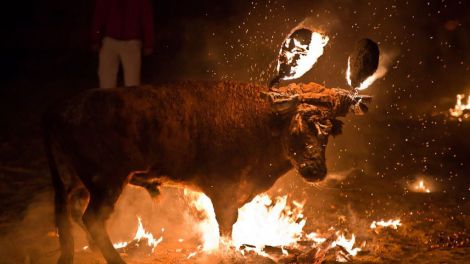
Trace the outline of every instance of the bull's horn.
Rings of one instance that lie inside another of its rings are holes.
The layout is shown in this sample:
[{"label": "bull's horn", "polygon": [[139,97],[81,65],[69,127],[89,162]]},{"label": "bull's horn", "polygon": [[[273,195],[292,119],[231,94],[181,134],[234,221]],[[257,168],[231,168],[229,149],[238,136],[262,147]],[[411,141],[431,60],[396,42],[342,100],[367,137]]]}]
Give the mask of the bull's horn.
[{"label": "bull's horn", "polygon": [[271,107],[272,111],[278,113],[283,114],[295,111],[297,106],[299,103],[299,96],[296,94],[286,94],[273,91],[269,91],[271,92],[261,92],[261,98],[269,100]]}]

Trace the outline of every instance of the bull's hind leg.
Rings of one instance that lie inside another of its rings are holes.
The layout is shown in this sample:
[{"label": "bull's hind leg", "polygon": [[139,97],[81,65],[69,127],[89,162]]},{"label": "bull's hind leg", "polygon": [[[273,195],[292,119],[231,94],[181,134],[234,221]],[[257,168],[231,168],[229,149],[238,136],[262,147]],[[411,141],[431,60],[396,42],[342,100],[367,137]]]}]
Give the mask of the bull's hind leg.
[{"label": "bull's hind leg", "polygon": [[70,192],[69,196],[70,204],[71,216],[74,222],[82,228],[86,234],[87,239],[89,248],[94,251],[97,248],[85,225],[83,222],[83,215],[88,203],[89,199],[89,193],[83,185],[79,187],[74,189]]},{"label": "bull's hind leg", "polygon": [[117,181],[117,180],[116,175],[108,174],[110,175],[100,175],[95,178],[106,179],[111,179],[116,180],[116,182],[100,182],[102,181],[95,182],[88,187],[90,195],[89,203],[83,216],[83,220],[86,227],[94,242],[98,247],[108,264],[123,264],[125,263],[113,246],[106,230],[106,221],[110,216],[114,208],[114,206],[122,191],[125,181]]}]

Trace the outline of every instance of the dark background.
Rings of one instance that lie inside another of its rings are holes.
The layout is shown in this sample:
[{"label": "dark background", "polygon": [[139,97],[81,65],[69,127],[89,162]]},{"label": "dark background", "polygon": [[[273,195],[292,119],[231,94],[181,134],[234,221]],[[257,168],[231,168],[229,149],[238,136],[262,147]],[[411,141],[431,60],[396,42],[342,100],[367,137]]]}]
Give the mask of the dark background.
[{"label": "dark background", "polygon": [[[382,53],[394,58],[387,75],[362,92],[375,96],[370,113],[363,117],[347,117],[343,136],[332,140],[328,148],[328,164],[331,171],[357,168],[373,179],[389,179],[398,186],[403,179],[412,179],[418,174],[425,174],[442,183],[444,191],[459,191],[458,199],[466,199],[469,188],[469,167],[470,132],[468,123],[448,120],[444,114],[454,105],[456,93],[470,93],[470,3],[466,1],[329,1],[295,0],[224,1],[208,0],[204,1],[153,1],[155,13],[155,53],[144,59],[143,83],[157,83],[187,79],[234,80],[249,82],[267,83],[274,74],[275,62],[279,47],[290,30],[306,19],[313,25],[326,31],[331,40],[317,64],[300,81],[314,81],[330,87],[346,87],[345,74],[347,58],[355,41],[366,36],[378,42]],[[42,153],[39,124],[40,117],[46,106],[57,100],[97,86],[97,55],[91,51],[89,37],[94,1],[76,1],[45,0],[41,1],[14,1],[2,8],[2,38],[0,52],[0,160],[4,172],[19,168],[32,171],[43,170],[44,160]],[[4,175],[3,189],[9,189],[10,176]]]}]

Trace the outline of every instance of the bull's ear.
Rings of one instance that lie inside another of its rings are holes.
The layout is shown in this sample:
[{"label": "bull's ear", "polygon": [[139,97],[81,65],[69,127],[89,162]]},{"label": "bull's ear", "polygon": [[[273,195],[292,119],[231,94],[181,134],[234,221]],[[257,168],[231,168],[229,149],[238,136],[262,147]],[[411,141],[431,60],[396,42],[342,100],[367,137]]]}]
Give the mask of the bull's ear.
[{"label": "bull's ear", "polygon": [[261,92],[260,94],[261,98],[262,98],[269,101],[272,111],[277,113],[284,114],[288,113],[293,112],[296,110],[297,106],[299,103],[299,98],[297,94],[289,94],[281,93],[273,91],[268,91],[270,92]]}]

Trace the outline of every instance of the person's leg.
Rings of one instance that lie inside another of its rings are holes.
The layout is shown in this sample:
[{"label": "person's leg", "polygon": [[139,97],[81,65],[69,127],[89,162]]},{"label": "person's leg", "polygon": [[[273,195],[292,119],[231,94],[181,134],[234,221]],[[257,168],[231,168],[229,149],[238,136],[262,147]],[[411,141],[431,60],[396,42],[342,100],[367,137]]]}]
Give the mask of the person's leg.
[{"label": "person's leg", "polygon": [[136,86],[140,85],[141,69],[141,56],[142,42],[139,40],[131,40],[122,42],[120,53],[120,56],[123,68],[124,76],[124,80],[125,86]]},{"label": "person's leg", "polygon": [[99,78],[100,88],[113,88],[117,86],[117,77],[119,66],[119,56],[117,48],[117,41],[111,38],[105,37],[103,40],[102,45],[99,56],[99,67],[98,72]]}]

